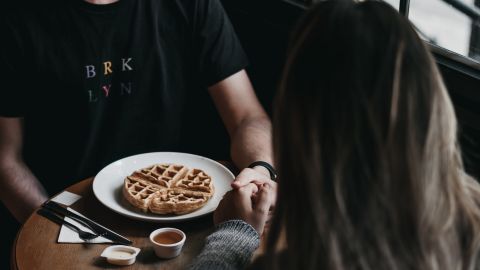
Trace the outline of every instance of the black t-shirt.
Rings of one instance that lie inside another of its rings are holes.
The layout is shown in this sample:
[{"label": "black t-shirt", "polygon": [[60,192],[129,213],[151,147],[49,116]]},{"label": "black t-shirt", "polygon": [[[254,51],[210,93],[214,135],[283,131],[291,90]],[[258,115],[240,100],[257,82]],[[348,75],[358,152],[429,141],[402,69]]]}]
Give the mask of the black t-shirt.
[{"label": "black t-shirt", "polygon": [[93,5],[80,0],[39,1],[21,9],[19,13],[7,12],[0,24],[0,33],[3,37],[0,49],[0,116],[24,117],[24,160],[50,192],[55,192],[80,179],[94,175],[106,164],[123,157],[144,152],[186,150],[181,147],[185,133],[210,132],[191,128],[188,114],[196,114],[187,108],[187,101],[208,86],[220,81],[246,67],[246,58],[219,0],[123,0],[107,5]]}]

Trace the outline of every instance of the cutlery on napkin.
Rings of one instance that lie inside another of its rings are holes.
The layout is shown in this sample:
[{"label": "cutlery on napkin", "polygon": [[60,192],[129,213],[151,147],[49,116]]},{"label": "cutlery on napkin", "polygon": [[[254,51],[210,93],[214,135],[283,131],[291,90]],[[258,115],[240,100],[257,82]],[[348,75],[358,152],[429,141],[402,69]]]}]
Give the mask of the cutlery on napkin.
[{"label": "cutlery on napkin", "polygon": [[82,230],[103,235],[87,241],[82,240],[79,236],[77,232],[64,225],[62,225],[57,242],[60,243],[117,243],[125,245],[132,245],[131,241],[124,237],[86,217],[78,212],[70,208],[64,208],[59,203],[67,206],[72,204],[82,197],[79,195],[65,191],[43,205],[43,208],[53,212],[62,216],[64,216],[64,220],[69,222],[76,226]]}]

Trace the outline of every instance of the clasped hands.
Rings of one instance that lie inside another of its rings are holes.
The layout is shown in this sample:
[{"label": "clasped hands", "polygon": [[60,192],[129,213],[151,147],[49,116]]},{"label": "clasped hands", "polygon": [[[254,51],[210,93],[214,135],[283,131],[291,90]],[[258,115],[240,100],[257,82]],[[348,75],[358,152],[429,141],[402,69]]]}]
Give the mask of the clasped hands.
[{"label": "clasped hands", "polygon": [[276,201],[277,187],[277,183],[271,180],[268,176],[253,169],[245,168],[231,184],[233,189],[226,193],[214,213],[214,221],[215,225],[219,224],[226,221],[236,219],[242,220],[249,224],[261,235],[263,232],[265,225],[269,220]]}]

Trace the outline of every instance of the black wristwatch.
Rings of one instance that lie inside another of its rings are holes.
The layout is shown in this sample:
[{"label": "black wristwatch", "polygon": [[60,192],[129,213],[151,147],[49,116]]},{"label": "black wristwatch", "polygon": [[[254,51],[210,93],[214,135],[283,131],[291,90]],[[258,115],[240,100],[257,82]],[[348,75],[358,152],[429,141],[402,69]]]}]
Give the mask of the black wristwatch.
[{"label": "black wristwatch", "polygon": [[266,162],[262,161],[256,161],[252,163],[247,167],[249,168],[253,168],[257,166],[261,166],[267,169],[269,172],[271,180],[275,180],[277,177],[277,173],[273,166],[270,164]]}]

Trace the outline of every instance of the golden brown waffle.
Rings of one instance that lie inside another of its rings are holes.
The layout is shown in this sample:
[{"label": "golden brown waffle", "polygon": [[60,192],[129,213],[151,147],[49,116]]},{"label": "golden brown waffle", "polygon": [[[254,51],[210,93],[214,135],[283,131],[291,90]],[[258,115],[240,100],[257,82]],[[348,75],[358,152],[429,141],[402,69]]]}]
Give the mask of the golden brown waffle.
[{"label": "golden brown waffle", "polygon": [[209,199],[213,196],[214,190],[213,182],[210,176],[203,171],[198,169],[190,169],[182,165],[172,164],[157,164],[152,166],[138,170],[125,178],[124,183],[123,194],[127,201],[131,203],[134,207],[146,212],[150,211],[154,213],[163,214],[184,214],[192,212],[205,205]]}]

